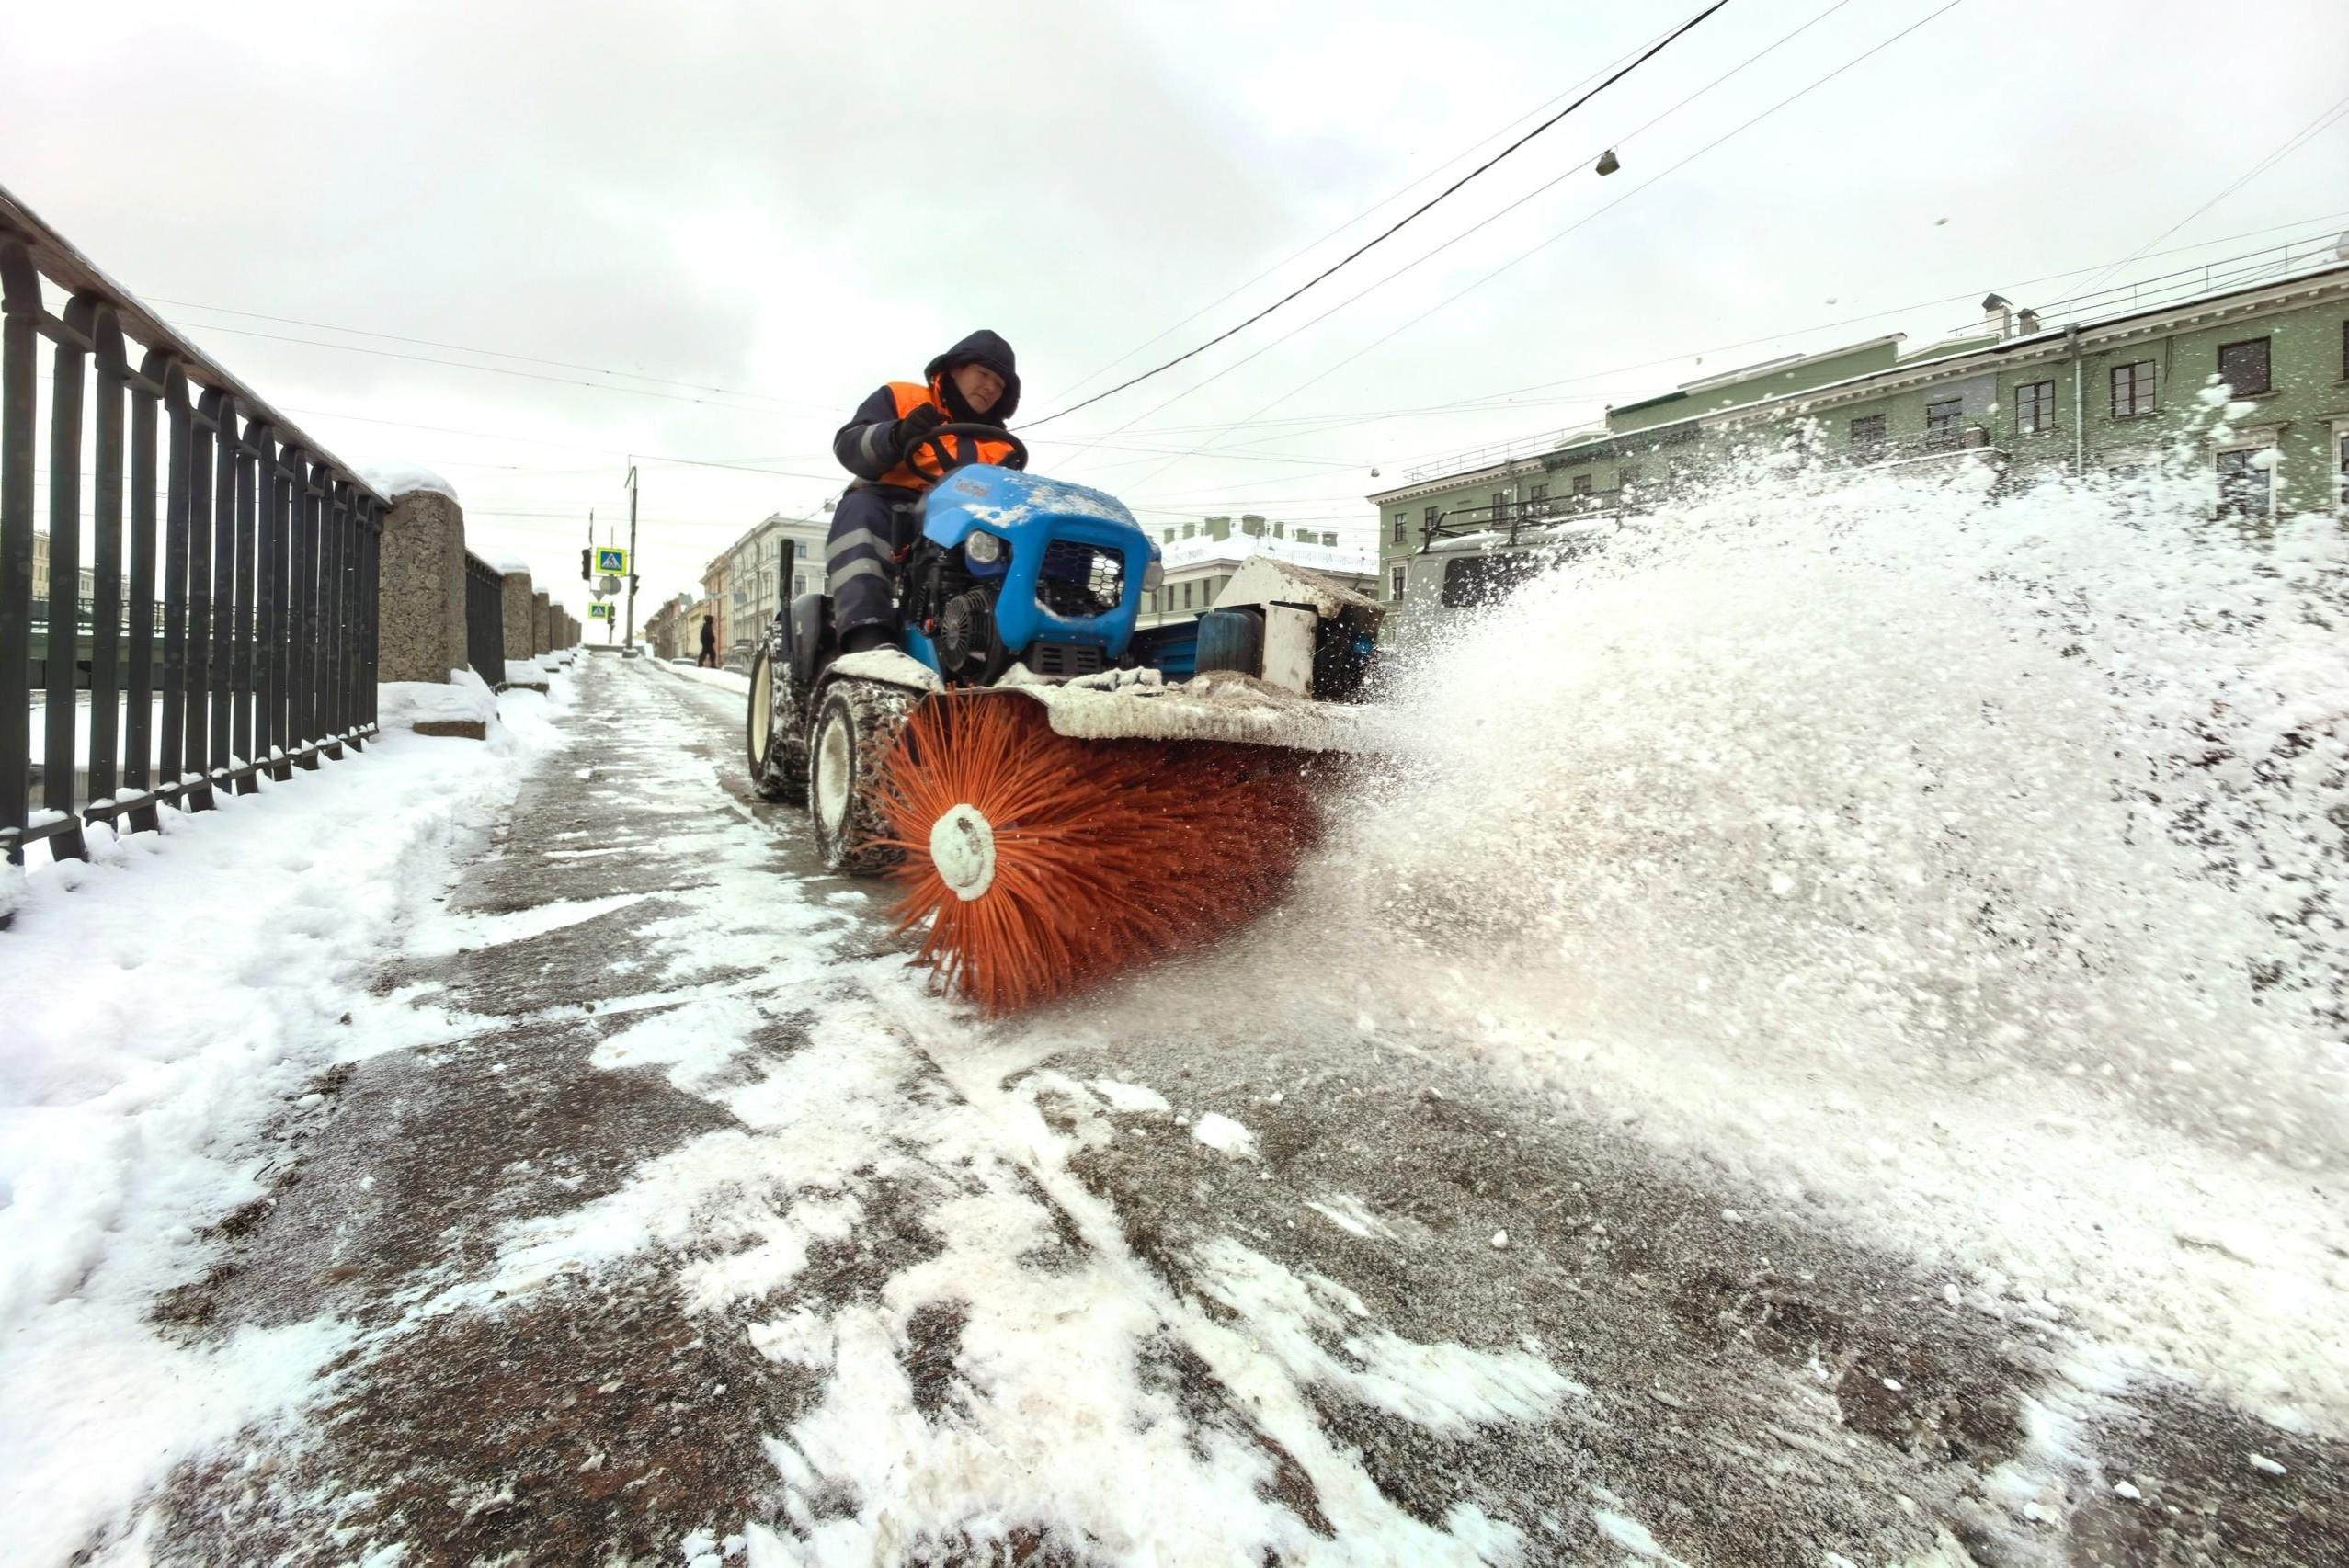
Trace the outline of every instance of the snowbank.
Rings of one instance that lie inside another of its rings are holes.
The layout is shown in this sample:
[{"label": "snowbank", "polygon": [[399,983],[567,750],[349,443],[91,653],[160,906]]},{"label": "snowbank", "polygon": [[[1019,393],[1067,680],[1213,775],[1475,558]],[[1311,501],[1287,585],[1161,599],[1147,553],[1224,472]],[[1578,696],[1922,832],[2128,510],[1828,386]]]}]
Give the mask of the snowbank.
[{"label": "snowbank", "polygon": [[439,494],[455,501],[459,499],[456,490],[449,481],[433,472],[417,465],[395,462],[360,467],[357,476],[384,499],[395,501],[403,494],[420,491]]},{"label": "snowbank", "polygon": [[449,682],[389,682],[379,685],[378,719],[383,730],[464,722],[494,726],[499,718],[497,699],[485,681],[470,668],[451,670]]},{"label": "snowbank", "polygon": [[441,746],[393,729],[364,751],[192,816],[164,811],[162,832],[117,837],[103,824],[90,829],[91,861],[42,864],[21,877],[13,925],[0,940],[0,1516],[12,1521],[11,1562],[57,1562],[178,1460],[293,1400],[348,1341],[348,1329],[324,1320],[243,1332],[218,1343],[165,1336],[150,1318],[157,1294],[197,1277],[206,1255],[197,1232],[264,1193],[262,1130],[330,1065],[400,1043],[348,1026],[355,999],[402,924],[442,888],[510,801],[525,767],[560,742],[550,718],[569,701],[567,676],[548,695],[515,693],[487,744]]}]

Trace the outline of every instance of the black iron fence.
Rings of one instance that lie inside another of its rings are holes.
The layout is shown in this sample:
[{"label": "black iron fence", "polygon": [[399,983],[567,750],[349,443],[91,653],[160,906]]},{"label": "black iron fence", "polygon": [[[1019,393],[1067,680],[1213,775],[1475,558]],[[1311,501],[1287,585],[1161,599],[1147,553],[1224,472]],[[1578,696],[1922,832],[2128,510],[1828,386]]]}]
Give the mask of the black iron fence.
[{"label": "black iron fence", "polygon": [[[43,839],[56,857],[83,857],[87,824],[152,830],[161,807],[203,811],[222,790],[252,793],[261,774],[285,779],[376,734],[377,565],[385,501],[334,457],[107,278],[6,191],[0,188],[0,846],[11,861]],[[46,605],[74,603],[88,583],[87,614],[51,621]],[[46,531],[47,581],[33,583],[36,536]],[[40,339],[54,346],[44,383],[36,352]],[[46,507],[36,507],[36,472],[46,474]]]},{"label": "black iron fence", "polygon": [[466,646],[468,664],[495,690],[506,678],[503,617],[503,574],[468,551],[464,557]]}]

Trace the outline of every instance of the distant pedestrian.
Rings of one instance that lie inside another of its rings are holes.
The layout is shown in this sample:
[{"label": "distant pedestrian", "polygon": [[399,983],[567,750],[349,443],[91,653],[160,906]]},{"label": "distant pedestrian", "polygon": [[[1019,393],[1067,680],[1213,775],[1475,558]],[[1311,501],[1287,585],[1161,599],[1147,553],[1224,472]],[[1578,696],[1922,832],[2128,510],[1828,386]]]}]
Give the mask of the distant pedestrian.
[{"label": "distant pedestrian", "polygon": [[717,642],[713,618],[705,617],[701,625],[700,642],[701,650],[696,667],[718,668]]}]

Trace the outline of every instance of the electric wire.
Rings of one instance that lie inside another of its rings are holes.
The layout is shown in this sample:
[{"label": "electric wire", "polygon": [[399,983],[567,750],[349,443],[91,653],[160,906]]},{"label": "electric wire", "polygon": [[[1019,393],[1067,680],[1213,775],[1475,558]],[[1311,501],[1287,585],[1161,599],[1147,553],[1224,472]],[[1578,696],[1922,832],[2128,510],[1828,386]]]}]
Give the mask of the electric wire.
[{"label": "electric wire", "polygon": [[1030,423],[1030,429],[1101,401],[1194,358],[1269,316],[1389,238],[1616,83],[1632,74],[1671,44],[1725,7],[1730,0],[1716,0],[1636,58],[1397,222],[1299,286],[1224,332],[1181,354],[1104,391]]},{"label": "electric wire", "polygon": [[[1582,217],[1394,328],[1351,354],[1280,395],[1256,412],[1260,414],[1292,398],[1480,288],[1625,202],[1651,188],[1671,175],[1789,106],[1963,4],[1965,0],[1947,0],[1939,7],[1682,158],[1645,182]],[[1144,478],[1144,485],[1180,462],[1214,449],[1211,439]],[[1245,418],[1229,427],[1235,431],[1248,423]]]},{"label": "electric wire", "polygon": [[587,364],[544,358],[458,343],[405,335],[191,301],[155,298],[152,303],[351,335],[363,336],[408,345],[515,360],[522,363],[652,382],[656,384],[771,403],[779,406],[821,412],[817,405],[793,402],[769,394]]},{"label": "electric wire", "polygon": [[2316,119],[2294,134],[2214,196],[2161,233],[2136,252],[2115,263],[2090,281],[2089,290],[2112,272],[2125,267],[2207,211],[2241,187],[2292,154],[2345,116],[2349,116],[2349,96],[2345,96],[2319,115]]},{"label": "electric wire", "polygon": [[[1561,174],[1529,191],[1353,295],[1293,328],[1109,432],[1117,435],[1237,369],[1392,282],[1569,178],[1581,175],[1589,164],[1579,159]],[[1849,4],[1851,0],[1836,0],[1828,7],[1612,142],[1618,148],[1750,67]]]},{"label": "electric wire", "polygon": [[1106,373],[1285,267],[1441,176],[1442,171],[1474,155],[1478,148],[1507,134],[1529,119],[1536,118],[1638,52],[1636,48],[1602,66],[1435,165],[1428,174],[1414,178],[1360,211],[1184,317],[1114,358],[1046,400],[1056,403],[1082,389]]}]

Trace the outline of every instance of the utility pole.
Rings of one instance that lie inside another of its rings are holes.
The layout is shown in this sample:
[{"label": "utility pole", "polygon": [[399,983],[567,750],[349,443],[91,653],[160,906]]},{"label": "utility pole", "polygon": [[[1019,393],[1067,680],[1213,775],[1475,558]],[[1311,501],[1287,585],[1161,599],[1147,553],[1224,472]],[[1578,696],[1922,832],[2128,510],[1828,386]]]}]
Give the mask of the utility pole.
[{"label": "utility pole", "polygon": [[630,524],[626,619],[626,628],[622,646],[633,648],[633,617],[638,571],[636,551],[637,542],[637,514],[638,472],[633,461],[628,470],[626,481],[630,498]]}]

